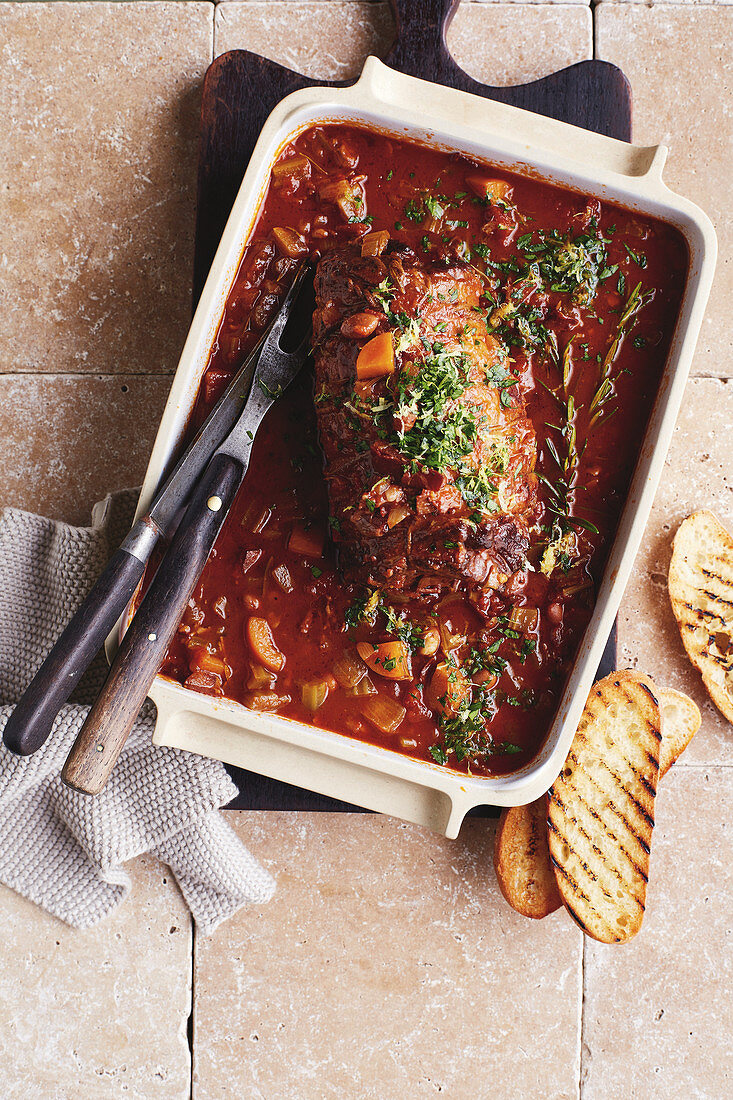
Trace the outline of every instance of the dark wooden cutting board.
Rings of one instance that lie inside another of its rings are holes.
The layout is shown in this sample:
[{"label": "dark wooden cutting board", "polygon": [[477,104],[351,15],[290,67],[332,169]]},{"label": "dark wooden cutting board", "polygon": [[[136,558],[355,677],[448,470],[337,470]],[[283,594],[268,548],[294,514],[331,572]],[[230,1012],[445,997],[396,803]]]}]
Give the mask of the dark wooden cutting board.
[{"label": "dark wooden cutting board", "polygon": [[[631,92],[627,79],[617,67],[599,60],[584,61],[535,82],[506,88],[488,86],[473,79],[456,64],[446,48],[445,35],[460,0],[390,0],[397,28],[396,40],[384,61],[396,70],[512,105],[626,141],[631,140]],[[270,112],[285,95],[310,86],[346,86],[354,81],[316,81],[243,49],[219,56],[209,68],[204,81],[198,183],[194,273],[194,303],[198,300],[235,197],[261,129]],[[240,790],[230,808],[249,809],[357,810],[352,806],[235,768],[229,769]],[[616,662],[616,636],[614,627],[599,668],[599,677],[614,669]]]}]

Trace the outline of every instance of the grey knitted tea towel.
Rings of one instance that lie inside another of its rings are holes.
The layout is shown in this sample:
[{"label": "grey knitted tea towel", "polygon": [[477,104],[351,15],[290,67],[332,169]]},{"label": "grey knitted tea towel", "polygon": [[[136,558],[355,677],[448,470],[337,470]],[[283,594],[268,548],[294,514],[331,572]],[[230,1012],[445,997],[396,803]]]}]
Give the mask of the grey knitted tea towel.
[{"label": "grey knitted tea towel", "polygon": [[[246,903],[265,903],[272,895],[275,885],[270,875],[255,861],[217,811],[233,797],[237,790],[222,764],[187,752],[151,745],[155,709],[148,701],[104,791],[94,798],[68,789],[59,779],[61,768],[107,671],[101,654],[75,692],[74,700],[61,709],[47,744],[30,758],[17,757],[0,744],[0,881],[75,927],[84,928],[96,923],[124,899],[131,885],[123,864],[141,853],[150,852],[169,865],[200,929],[207,934]],[[94,507],[91,528],[76,528],[11,508],[0,514],[0,732],[18,698],[124,535],[132,519],[135,493],[115,494]]]}]

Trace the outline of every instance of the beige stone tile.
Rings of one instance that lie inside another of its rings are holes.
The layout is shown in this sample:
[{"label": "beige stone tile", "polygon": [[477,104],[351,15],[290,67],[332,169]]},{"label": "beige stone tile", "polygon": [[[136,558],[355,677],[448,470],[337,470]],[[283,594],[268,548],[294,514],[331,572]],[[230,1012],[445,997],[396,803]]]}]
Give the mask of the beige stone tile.
[{"label": "beige stone tile", "polygon": [[141,484],[170,384],[169,377],[139,375],[98,377],[80,376],[16,375],[0,377],[0,437],[3,441],[3,460],[0,470],[0,507],[17,506],[75,524],[89,524],[91,506],[111,491]]},{"label": "beige stone tile", "polygon": [[[462,5],[474,3],[484,4],[493,3],[547,4],[570,4],[586,6],[590,6],[590,0],[459,0]],[[264,2],[295,5],[304,1],[302,0],[239,0],[239,2],[250,3],[260,3]],[[380,0],[320,0],[320,2],[333,4],[346,2],[359,3],[376,3]],[[216,0],[217,3],[230,3],[234,0]],[[679,0],[679,2],[697,2],[697,0]],[[718,2],[731,2],[731,0],[718,0]],[[677,2],[677,0],[668,0],[668,2]],[[716,2],[716,0],[707,0],[707,2]]]},{"label": "beige stone tile", "polygon": [[[219,54],[235,48],[246,48],[317,79],[346,79],[357,75],[367,54],[386,55],[395,32],[388,4],[349,0],[322,0],[318,2],[264,3],[227,0],[216,11],[215,53]],[[448,43],[458,62],[474,77],[501,85],[519,83],[543,76],[567,65],[592,56],[592,28],[590,10],[583,5],[532,6],[530,10],[520,4],[462,3],[449,30]]]},{"label": "beige stone tile", "polygon": [[174,368],[189,322],[200,81],[212,55],[213,7],[203,2],[100,3],[0,3],[0,56],[4,75],[0,88],[0,155],[3,165],[0,192],[0,312],[0,371],[120,373],[137,372],[164,373]]},{"label": "beige stone tile", "polygon": [[194,1100],[217,1100],[228,1095],[285,1100],[401,1100],[442,1095],[451,1100],[519,1100],[529,1096],[570,1100],[577,1095],[581,934],[561,912],[542,922],[527,921],[511,911],[499,894],[491,864],[494,822],[477,820],[467,822],[458,841],[451,841],[384,817],[336,814],[266,812],[228,815],[252,852],[277,874],[279,888],[272,902],[261,910],[249,909],[222,926],[210,940],[197,938],[194,979]]},{"label": "beige stone tile", "polygon": [[[723,7],[731,5],[733,0],[662,0],[666,4],[676,5],[680,6],[683,5],[712,6]],[[650,0],[603,0],[605,2],[629,4],[633,3],[638,4],[646,4]],[[477,2],[491,2],[491,0],[477,0]],[[524,0],[519,1],[524,3]]]},{"label": "beige stone tile", "polygon": [[233,49],[247,49],[314,78],[346,80],[357,75],[368,54],[385,55],[394,36],[394,23],[387,3],[374,4],[360,0],[319,0],[315,2],[280,3],[228,1],[217,6],[215,22],[215,52],[216,56]]},{"label": "beige stone tile", "polygon": [[719,1100],[730,1095],[733,1076],[733,997],[733,924],[731,912],[733,849],[731,806],[733,802],[733,770],[727,768],[673,770],[660,785],[646,916],[640,933],[629,945],[619,948],[586,941],[584,973],[583,1038],[581,1094],[585,1100]]},{"label": "beige stone tile", "polygon": [[683,756],[680,763],[733,763],[733,728],[710,702],[699,675],[688,662],[673,615],[666,586],[672,539],[682,519],[699,508],[710,508],[733,532],[733,469],[731,462],[733,431],[733,381],[697,378],[690,381],[645,535],[619,615],[619,665],[634,665],[651,674],[659,683],[687,692],[695,699],[703,715],[702,727]]},{"label": "beige stone tile", "polygon": [[447,43],[456,61],[474,78],[495,86],[507,86],[526,82],[546,76],[560,69],[593,56],[593,29],[590,9],[582,5],[527,6],[520,3],[506,4],[501,3],[464,4],[460,7],[448,33]]},{"label": "beige stone tile", "polygon": [[190,1060],[186,1032],[190,1003],[190,967],[191,935],[189,914],[168,870],[150,856],[128,864],[134,887],[126,901],[98,926],[83,932],[70,928],[4,887],[0,887],[0,935],[3,945],[3,962],[0,971],[0,1075],[4,1100],[169,1100],[187,1100],[190,1094]]},{"label": "beige stone tile", "polygon": [[643,6],[602,2],[595,11],[597,55],[620,66],[631,81],[634,99],[634,141],[641,143],[666,143],[671,149],[664,177],[670,187],[697,202],[713,218],[719,238],[719,258],[715,283],[693,366],[693,373],[729,376],[733,373],[731,351],[733,343],[729,306],[733,291],[733,230],[729,214],[733,199],[730,157],[733,146],[733,99],[730,43],[733,37],[733,13],[728,6],[707,6],[688,4]]}]

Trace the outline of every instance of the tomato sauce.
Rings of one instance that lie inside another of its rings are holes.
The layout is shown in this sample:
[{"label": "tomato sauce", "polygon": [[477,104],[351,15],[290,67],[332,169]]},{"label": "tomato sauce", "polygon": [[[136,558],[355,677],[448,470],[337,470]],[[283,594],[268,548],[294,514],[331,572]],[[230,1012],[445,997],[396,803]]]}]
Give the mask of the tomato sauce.
[{"label": "tomato sauce", "polygon": [[[342,580],[329,531],[328,504],[316,426],[312,372],[308,367],[269,413],[255,440],[251,466],[160,671],[193,689],[225,697],[478,776],[508,773],[527,763],[541,748],[592,607],[666,360],[689,262],[683,236],[665,224],[577,192],[356,126],[328,125],[307,130],[282,152],[227,304],[194,411],[192,427],[201,422],[277,308],[299,259],[380,231],[432,259],[442,251],[475,266],[486,280],[485,310],[493,332],[507,345],[511,366],[536,432],[540,506],[533,518],[529,564],[478,605],[459,590],[434,605],[423,600],[393,608],[403,625],[414,621],[440,637],[438,653],[413,650],[409,678],[395,680],[372,671],[355,686],[338,668],[360,640],[381,641],[394,636],[386,614],[356,619],[352,610],[372,594],[356,591]],[[430,686],[438,660],[448,660],[470,684],[477,704],[466,728],[473,731],[456,752]],[[250,634],[252,619],[265,620],[283,667],[265,666]],[[404,708],[402,721],[389,732],[370,719],[373,698],[388,697]],[[364,202],[347,216],[327,184],[356,179]],[[487,194],[475,182],[492,180]]]}]

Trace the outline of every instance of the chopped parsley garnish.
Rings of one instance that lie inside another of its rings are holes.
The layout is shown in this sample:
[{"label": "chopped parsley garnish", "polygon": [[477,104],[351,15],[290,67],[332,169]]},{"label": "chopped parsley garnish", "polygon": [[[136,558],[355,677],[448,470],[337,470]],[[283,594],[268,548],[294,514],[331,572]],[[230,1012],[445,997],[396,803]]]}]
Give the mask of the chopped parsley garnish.
[{"label": "chopped parsley garnish", "polygon": [[379,600],[379,594],[377,590],[368,589],[354,598],[344,614],[345,627],[351,629],[365,621],[374,621]]},{"label": "chopped parsley garnish", "polygon": [[415,625],[402,614],[398,615],[390,605],[384,603],[380,598],[378,610],[386,619],[385,631],[403,641],[412,651],[424,646],[424,633],[422,627]]},{"label": "chopped parsley garnish", "polygon": [[458,467],[463,459],[471,452],[478,437],[478,426],[474,411],[468,406],[456,403],[468,387],[467,364],[463,353],[443,351],[439,344],[433,344],[433,355],[426,358],[416,376],[403,376],[399,379],[396,412],[402,423],[413,425],[408,429],[398,431],[393,441],[398,450],[416,464],[440,471]]},{"label": "chopped parsley garnish", "polygon": [[505,638],[516,639],[520,638],[520,633],[516,630],[509,626],[509,618],[506,616],[499,616],[497,623],[496,631]]},{"label": "chopped parsley garnish", "polygon": [[[367,589],[354,598],[344,614],[345,625],[350,630],[364,622],[376,623],[380,613],[385,619],[385,632],[400,639],[413,651],[424,645],[424,632],[422,627],[413,623],[402,613],[398,614],[393,607],[385,602],[379,589]],[[390,670],[394,668],[394,663],[391,667],[384,665],[385,669]]]},{"label": "chopped parsley garnish", "polygon": [[635,263],[642,269],[646,268],[647,264],[647,257],[642,253],[635,253],[624,241],[624,248],[634,263]]},{"label": "chopped parsley garnish", "polygon": [[387,276],[377,287],[373,292],[373,296],[377,299],[384,309],[388,312],[394,293],[394,288]]},{"label": "chopped parsley garnish", "polygon": [[421,201],[414,199],[410,199],[406,204],[404,210],[405,216],[412,221],[419,223],[425,219],[426,215],[425,209]]},{"label": "chopped parsley garnish", "polygon": [[[486,723],[496,712],[496,705],[493,691],[483,688],[476,688],[464,701],[453,716],[442,715],[438,722],[443,745],[433,747],[441,749],[447,761],[448,756],[453,755],[458,763],[466,759],[492,752],[492,742],[486,731]],[[431,754],[435,760],[436,756],[431,750]]]},{"label": "chopped parsley garnish", "polygon": [[498,489],[496,484],[491,479],[488,469],[483,467],[475,470],[464,467],[456,477],[455,482],[468,506],[481,514],[489,514],[499,510],[497,495]]},{"label": "chopped parsley garnish", "polygon": [[487,671],[497,676],[501,675],[507,664],[507,660],[498,655],[497,651],[501,643],[501,639],[482,648],[472,647],[468,656],[464,662],[464,668],[468,675],[472,677],[483,671]]}]

